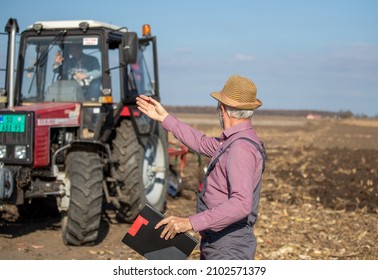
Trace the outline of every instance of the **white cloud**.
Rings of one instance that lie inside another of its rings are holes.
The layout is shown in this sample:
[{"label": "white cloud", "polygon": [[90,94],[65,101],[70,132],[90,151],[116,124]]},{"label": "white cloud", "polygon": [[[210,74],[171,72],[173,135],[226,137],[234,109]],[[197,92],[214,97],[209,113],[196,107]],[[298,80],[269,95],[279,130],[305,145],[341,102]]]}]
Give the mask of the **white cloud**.
[{"label": "white cloud", "polygon": [[253,56],[247,55],[240,53],[238,53],[234,56],[235,60],[239,61],[250,62],[255,60],[255,58]]}]

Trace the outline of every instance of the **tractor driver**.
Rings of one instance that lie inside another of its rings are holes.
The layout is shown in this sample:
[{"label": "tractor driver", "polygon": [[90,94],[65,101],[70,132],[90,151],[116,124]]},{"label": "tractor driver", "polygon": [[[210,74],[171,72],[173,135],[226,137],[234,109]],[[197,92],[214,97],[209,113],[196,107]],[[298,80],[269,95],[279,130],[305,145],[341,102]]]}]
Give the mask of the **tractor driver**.
[{"label": "tractor driver", "polygon": [[84,93],[87,100],[96,101],[100,94],[101,80],[100,82],[101,73],[100,69],[100,65],[96,57],[83,53],[83,46],[80,44],[72,44],[68,46],[69,58],[65,59],[62,54],[62,51],[58,51],[56,55],[53,67],[55,72],[59,73],[60,79],[75,79],[82,87]]}]

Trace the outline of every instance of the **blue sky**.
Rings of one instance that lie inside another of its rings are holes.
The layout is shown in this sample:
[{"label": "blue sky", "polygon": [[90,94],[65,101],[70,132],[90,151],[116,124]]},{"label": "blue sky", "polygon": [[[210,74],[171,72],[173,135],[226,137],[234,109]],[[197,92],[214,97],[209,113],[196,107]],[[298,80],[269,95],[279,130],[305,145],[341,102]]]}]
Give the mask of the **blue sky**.
[{"label": "blue sky", "polygon": [[21,31],[37,20],[92,19],[127,27],[139,33],[143,24],[147,23],[151,24],[153,34],[157,36],[159,47],[160,87],[163,103],[169,105],[215,105],[215,100],[209,96],[211,92],[220,90],[230,75],[237,74],[245,76],[253,80],[257,86],[259,99],[263,102],[262,109],[306,109],[340,111],[350,110],[355,114],[378,115],[378,0],[323,0],[311,1],[289,0],[234,0],[230,1],[202,0],[181,1],[169,0],[121,0],[105,1],[101,0],[29,1],[14,0],[0,2],[0,24],[4,26],[9,18],[17,18]]}]

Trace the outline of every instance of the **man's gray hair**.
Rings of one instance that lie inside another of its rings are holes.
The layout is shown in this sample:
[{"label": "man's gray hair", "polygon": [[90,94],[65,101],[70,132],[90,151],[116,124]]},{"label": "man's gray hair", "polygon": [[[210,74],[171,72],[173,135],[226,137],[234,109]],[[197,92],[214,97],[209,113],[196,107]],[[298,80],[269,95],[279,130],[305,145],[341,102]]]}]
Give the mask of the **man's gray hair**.
[{"label": "man's gray hair", "polygon": [[252,118],[254,111],[254,110],[239,109],[226,105],[224,105],[226,111],[229,116],[234,118],[237,119],[248,119]]}]

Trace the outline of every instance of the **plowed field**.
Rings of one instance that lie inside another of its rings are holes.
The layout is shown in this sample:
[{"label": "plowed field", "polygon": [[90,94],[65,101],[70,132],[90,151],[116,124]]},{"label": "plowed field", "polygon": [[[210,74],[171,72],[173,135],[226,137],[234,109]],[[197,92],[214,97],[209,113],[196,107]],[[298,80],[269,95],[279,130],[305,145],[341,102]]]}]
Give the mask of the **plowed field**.
[{"label": "plowed field", "polygon": [[[260,137],[265,143],[268,155],[266,170],[264,174],[260,205],[260,215],[255,229],[258,245],[256,258],[265,260],[278,259],[314,259],[318,260],[335,259],[378,259],[378,121],[362,120],[336,120],[332,119],[308,120],[304,118],[274,117],[259,116],[257,112],[253,119],[254,126]],[[129,224],[112,224],[104,214],[99,243],[90,247],[72,247],[63,245],[60,229],[60,220],[58,215],[50,215],[46,217],[45,211],[36,209],[32,216],[15,223],[0,221],[0,260],[23,259],[42,259],[49,260],[72,259],[92,260],[97,259],[144,259],[120,242],[122,238],[129,228]],[[208,159],[189,153],[187,156],[181,191],[176,197],[167,197],[167,215],[187,215],[195,211],[195,192]],[[220,131],[216,117],[208,115],[176,115],[180,119],[191,124],[208,135],[218,136]],[[189,259],[199,259],[199,250],[195,250]]]}]

